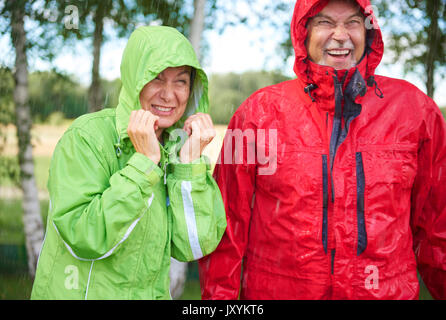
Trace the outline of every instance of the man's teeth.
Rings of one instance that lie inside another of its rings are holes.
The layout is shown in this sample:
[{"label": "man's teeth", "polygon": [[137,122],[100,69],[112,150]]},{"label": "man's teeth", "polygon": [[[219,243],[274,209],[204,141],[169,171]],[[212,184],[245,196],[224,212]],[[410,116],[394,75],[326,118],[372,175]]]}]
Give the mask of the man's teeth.
[{"label": "man's teeth", "polygon": [[328,53],[332,55],[345,55],[349,54],[350,50],[329,50]]},{"label": "man's teeth", "polygon": [[163,112],[167,112],[171,111],[171,108],[167,108],[158,106],[153,106],[154,108],[158,110]]}]

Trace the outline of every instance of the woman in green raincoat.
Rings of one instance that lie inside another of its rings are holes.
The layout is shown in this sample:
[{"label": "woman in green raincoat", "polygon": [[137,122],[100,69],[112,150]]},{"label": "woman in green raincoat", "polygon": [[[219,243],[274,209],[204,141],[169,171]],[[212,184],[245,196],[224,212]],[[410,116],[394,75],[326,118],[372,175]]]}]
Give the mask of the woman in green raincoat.
[{"label": "woman in green raincoat", "polygon": [[48,186],[50,197],[46,234],[39,260],[31,299],[171,299],[169,292],[169,270],[171,257],[184,261],[196,260],[212,252],[217,246],[226,227],[225,212],[220,192],[210,173],[210,166],[202,151],[215,135],[211,119],[208,114],[208,81],[188,40],[175,29],[167,27],[141,27],[133,32],[124,51],[121,64],[122,87],[117,107],[85,115],[75,120],[58,143],[51,162]]}]

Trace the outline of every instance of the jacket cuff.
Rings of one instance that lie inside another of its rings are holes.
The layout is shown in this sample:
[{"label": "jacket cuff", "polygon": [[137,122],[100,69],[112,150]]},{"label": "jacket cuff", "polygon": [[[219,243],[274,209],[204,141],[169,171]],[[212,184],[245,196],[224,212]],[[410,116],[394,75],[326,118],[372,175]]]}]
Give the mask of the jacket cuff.
[{"label": "jacket cuff", "polygon": [[146,176],[149,181],[151,185],[155,185],[162,178],[164,174],[162,170],[150,159],[141,153],[135,152],[126,164],[129,165]]},{"label": "jacket cuff", "polygon": [[210,168],[209,159],[205,156],[203,154],[200,158],[195,160],[190,163],[171,163],[170,165],[171,171],[173,175],[176,179],[184,180],[188,180],[199,177],[204,177]]}]

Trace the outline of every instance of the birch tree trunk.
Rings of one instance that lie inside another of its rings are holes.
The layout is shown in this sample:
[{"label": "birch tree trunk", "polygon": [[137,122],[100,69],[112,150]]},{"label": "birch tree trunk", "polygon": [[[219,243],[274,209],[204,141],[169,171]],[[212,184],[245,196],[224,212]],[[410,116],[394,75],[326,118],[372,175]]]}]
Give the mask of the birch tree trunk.
[{"label": "birch tree trunk", "polygon": [[200,43],[201,45],[202,36],[204,28],[205,10],[206,0],[194,0],[194,14],[193,18],[191,22],[191,26],[189,39],[194,49],[199,60],[200,60],[201,56],[200,47],[201,49]]},{"label": "birch tree trunk", "polygon": [[88,94],[89,112],[93,112],[101,110],[103,108],[102,103],[102,88],[100,82],[100,75],[99,71],[100,63],[101,48],[103,41],[104,15],[104,5],[99,4],[96,10],[94,20],[95,28],[93,36],[93,56],[92,75],[92,79]]},{"label": "birch tree trunk", "polygon": [[40,213],[40,205],[38,197],[38,191],[35,179],[31,140],[31,115],[30,108],[28,104],[28,76],[26,46],[26,33],[24,27],[24,15],[23,8],[17,5],[12,9],[11,16],[11,36],[15,50],[16,55],[14,79],[15,80],[14,97],[16,121],[19,154],[20,178],[21,186],[23,193],[23,221],[25,234],[29,273],[34,279],[37,261],[43,241],[44,235],[42,220]]},{"label": "birch tree trunk", "polygon": [[[206,0],[194,0],[194,15],[191,22],[191,29],[189,39],[196,53],[198,59],[200,59],[200,45],[204,26],[205,10],[205,6]],[[171,257],[170,279],[171,279],[170,285],[170,289],[171,295],[173,299],[178,299],[183,293],[184,289],[184,285],[186,281],[188,263],[181,262]]]}]

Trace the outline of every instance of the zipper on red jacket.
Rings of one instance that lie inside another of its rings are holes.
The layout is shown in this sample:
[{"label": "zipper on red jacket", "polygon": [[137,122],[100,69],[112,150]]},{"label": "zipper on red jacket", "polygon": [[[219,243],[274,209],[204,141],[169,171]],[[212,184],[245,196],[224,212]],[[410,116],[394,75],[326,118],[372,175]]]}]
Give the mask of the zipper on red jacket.
[{"label": "zipper on red jacket", "polygon": [[[333,223],[334,225],[333,217],[328,217],[328,211],[334,213],[335,189],[333,175],[333,170],[336,152],[339,146],[342,142],[342,104],[344,99],[343,88],[344,83],[348,74],[348,70],[344,75],[340,82],[337,75],[333,77],[335,90],[335,106],[332,131],[329,143],[329,162],[330,170],[328,174],[330,175],[331,194],[331,203],[330,208],[333,210],[329,210],[327,203],[327,219],[325,228],[327,231],[327,243],[325,252],[330,251],[329,260],[329,264],[330,268],[329,272],[330,276],[334,274],[334,264],[336,249]],[[327,118],[327,125],[328,123],[328,116]]]},{"label": "zipper on red jacket", "polygon": [[327,155],[322,155],[322,159],[323,187],[323,207],[322,230],[322,244],[325,252],[327,255],[328,243],[328,205],[329,201],[328,186],[328,159]]},{"label": "zipper on red jacket", "polygon": [[[334,212],[335,189],[333,175],[334,163],[338,147],[343,143],[347,136],[350,124],[361,112],[362,106],[354,102],[357,95],[364,96],[366,91],[364,80],[357,68],[351,80],[347,85],[344,96],[343,88],[348,72],[346,72],[340,82],[337,72],[333,78],[335,90],[335,107],[332,127],[331,132],[330,141],[325,140],[328,147],[328,159],[326,154],[322,156],[323,184],[323,197],[322,242],[325,254],[330,253],[328,257],[330,271],[330,275],[334,275],[334,263],[336,252],[336,240],[334,234],[334,222],[331,216]],[[357,183],[356,187],[357,195],[357,255],[359,256],[365,249],[367,245],[367,235],[365,227],[364,206],[365,181],[362,155],[360,152],[356,154],[356,171]],[[325,129],[328,130],[328,112],[326,112]],[[312,113],[318,115],[312,108]],[[328,200],[331,194],[331,202]],[[323,126],[321,119],[319,121]]]},{"label": "zipper on red jacket", "polygon": [[323,207],[322,230],[322,243],[324,250],[327,255],[330,250],[329,262],[330,268],[330,274],[334,273],[335,244],[335,241],[332,230],[333,230],[332,226],[333,220],[328,218],[329,210],[329,195],[328,160],[328,155],[322,155],[323,191]]}]

